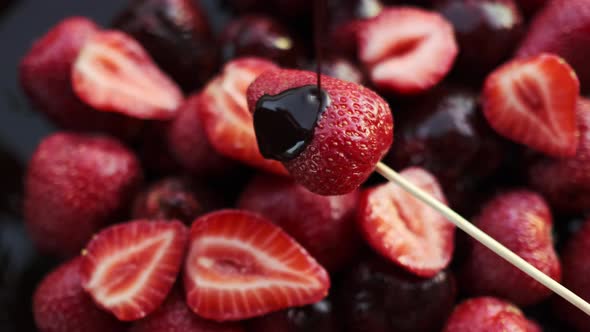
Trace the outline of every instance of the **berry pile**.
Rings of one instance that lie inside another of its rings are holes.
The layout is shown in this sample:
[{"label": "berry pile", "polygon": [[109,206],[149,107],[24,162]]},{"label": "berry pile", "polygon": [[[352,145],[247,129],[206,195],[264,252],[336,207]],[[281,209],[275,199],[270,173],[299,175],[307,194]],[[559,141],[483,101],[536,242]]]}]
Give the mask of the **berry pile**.
[{"label": "berry pile", "polygon": [[[311,34],[313,0],[227,0],[228,19],[218,30],[210,27],[211,15],[193,0],[134,0],[105,28],[85,17],[67,17],[34,42],[19,66],[20,83],[32,106],[60,129],[40,141],[24,173],[23,224],[38,251],[62,261],[39,282],[32,299],[35,325],[40,332],[106,331],[119,332],[316,332],[542,331],[538,320],[576,331],[589,331],[590,317],[556,298],[547,289],[460,232],[442,216],[397,186],[371,175],[380,160],[396,168],[405,179],[465,215],[487,233],[545,273],[590,301],[590,219],[573,231],[569,220],[586,219],[590,208],[590,101],[582,97],[590,91],[590,0],[327,0],[319,36]],[[320,41],[322,76],[315,74],[314,37]]]}]

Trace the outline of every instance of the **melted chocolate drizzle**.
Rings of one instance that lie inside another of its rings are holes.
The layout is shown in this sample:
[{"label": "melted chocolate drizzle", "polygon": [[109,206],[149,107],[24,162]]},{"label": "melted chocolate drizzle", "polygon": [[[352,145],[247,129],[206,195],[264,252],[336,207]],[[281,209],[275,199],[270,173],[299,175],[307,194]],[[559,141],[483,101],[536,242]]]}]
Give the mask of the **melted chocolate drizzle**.
[{"label": "melted chocolate drizzle", "polygon": [[317,122],[323,112],[330,102],[327,92],[318,89],[316,85],[307,85],[287,90],[275,96],[265,95],[258,100],[254,114],[254,126],[260,152],[266,158],[282,161],[288,161],[298,156],[310,142],[313,137]]},{"label": "melted chocolate drizzle", "polygon": [[278,160],[284,162],[294,159],[303,151],[312,140],[318,120],[330,102],[329,96],[321,87],[321,64],[322,60],[321,37],[322,20],[324,16],[325,6],[324,0],[317,0],[315,4],[314,17],[314,34],[317,65],[316,72],[317,78],[316,85],[308,85],[287,90],[275,96],[265,95],[260,98],[256,105],[254,115],[254,127],[260,152],[265,158]]}]

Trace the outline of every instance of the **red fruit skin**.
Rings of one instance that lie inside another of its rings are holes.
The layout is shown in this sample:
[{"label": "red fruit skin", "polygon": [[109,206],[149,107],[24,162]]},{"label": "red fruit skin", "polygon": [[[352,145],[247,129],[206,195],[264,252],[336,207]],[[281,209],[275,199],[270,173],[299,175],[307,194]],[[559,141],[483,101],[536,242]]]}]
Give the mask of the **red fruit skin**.
[{"label": "red fruit skin", "polygon": [[[322,89],[326,91],[330,99],[330,103],[318,120],[314,136],[308,146],[295,158],[283,163],[295,180],[313,192],[322,195],[341,195],[351,192],[359,187],[373,171],[376,165],[387,152],[393,141],[393,118],[389,106],[381,97],[371,90],[357,84],[322,75],[321,81]],[[256,103],[264,94],[275,95],[289,89],[317,83],[316,73],[298,70],[270,70],[259,76],[248,88],[248,104],[251,112],[254,112]]]},{"label": "red fruit skin", "polygon": [[70,130],[97,132],[106,132],[122,138],[130,138],[137,135],[142,125],[141,121],[117,114],[110,114],[97,111],[82,102],[74,93],[70,75],[73,64],[86,40],[98,32],[98,28],[94,22],[82,17],[72,17],[64,20],[56,25],[46,34],[34,43],[29,51],[22,59],[19,65],[19,77],[21,86],[33,105],[59,127]]},{"label": "red fruit skin", "polygon": [[529,184],[543,195],[554,209],[566,213],[580,213],[589,209],[590,205],[590,100],[582,98],[578,100],[577,115],[579,135],[579,144],[575,155],[569,158],[557,159],[544,158],[531,163],[528,173]]},{"label": "red fruit skin", "polygon": [[106,312],[101,311],[84,291],[82,287],[79,273],[81,258],[74,258],[58,267],[47,275],[38,286],[33,297],[33,311],[36,325],[40,332],[121,332],[127,329],[124,325]]},{"label": "red fruit skin", "polygon": [[168,148],[171,154],[174,158],[184,169],[192,174],[199,175],[219,175],[228,171],[234,166],[234,162],[218,154],[209,141],[205,131],[204,124],[201,118],[201,114],[204,108],[202,94],[194,94],[185,100],[178,111],[178,115],[171,121],[166,130],[166,139]]},{"label": "red fruit skin", "polygon": [[71,256],[77,254],[96,231],[108,224],[118,221],[124,212],[141,183],[143,177],[140,164],[134,154],[115,139],[102,136],[93,136],[61,132],[45,137],[37,148],[30,161],[25,179],[24,216],[29,233],[38,248],[44,252],[61,256]]},{"label": "red fruit skin", "polygon": [[584,89],[590,88],[590,64],[587,60],[590,55],[590,49],[583,46],[590,44],[590,0],[550,0],[536,15],[532,21],[528,32],[516,53],[516,57],[524,57],[538,54],[544,52],[557,54],[563,58],[573,67],[581,82]]},{"label": "red fruit skin", "polygon": [[201,318],[193,313],[187,305],[181,293],[177,290],[173,290],[161,307],[148,316],[138,321],[134,322],[128,332],[242,332],[245,330],[237,323],[232,323],[228,322],[222,323],[211,321]]},{"label": "red fruit skin", "polygon": [[[420,277],[429,278],[433,277],[448,266],[452,258],[454,247],[455,226],[437,212],[429,208],[394,183],[390,182],[379,186],[365,190],[361,195],[358,210],[357,219],[361,232],[371,247],[384,257],[411,273]],[[446,199],[435,177],[423,169],[416,167],[412,167],[401,172],[402,176],[446,205]]]},{"label": "red fruit skin", "polygon": [[480,297],[466,300],[457,306],[448,320],[443,332],[495,332],[499,331],[522,332],[540,332],[541,330],[535,322],[528,320],[518,308],[512,304],[496,298],[490,297]]},{"label": "red fruit skin", "polygon": [[209,141],[216,151],[220,154],[253,167],[277,174],[286,175],[287,171],[278,161],[265,159],[260,153],[257,146],[252,114],[248,110],[248,106],[246,98],[246,92],[249,85],[263,72],[277,67],[274,63],[260,58],[250,57],[245,57],[228,62],[224,67],[221,73],[207,84],[202,91],[202,110],[200,114]]},{"label": "red fruit skin", "polygon": [[[590,301],[590,285],[588,277],[590,274],[590,256],[587,255],[590,251],[590,219],[587,219],[581,229],[567,242],[565,247],[561,254],[563,275],[563,285],[587,301]],[[553,310],[559,318],[571,325],[581,332],[590,330],[590,317],[575,307],[559,297],[555,296],[553,303]]]},{"label": "red fruit skin", "polygon": [[[561,268],[560,263],[553,247],[552,230],[552,218],[549,208],[541,196],[533,192],[522,190],[517,190],[501,194],[486,204],[477,219],[476,223],[479,228],[540,270],[558,282],[561,278]],[[465,261],[461,276],[465,291],[473,295],[492,295],[504,298],[518,305],[525,306],[538,303],[551,295],[551,291],[510,264],[482,245],[471,240],[473,246]]]},{"label": "red fruit skin", "polygon": [[355,221],[356,208],[359,196],[357,191],[339,196],[323,196],[312,193],[292,180],[278,177],[258,176],[244,189],[238,203],[238,208],[256,212],[266,217],[284,230],[303,246],[322,266],[331,271],[336,271],[347,265],[356,255],[361,245],[361,240],[357,232]]}]

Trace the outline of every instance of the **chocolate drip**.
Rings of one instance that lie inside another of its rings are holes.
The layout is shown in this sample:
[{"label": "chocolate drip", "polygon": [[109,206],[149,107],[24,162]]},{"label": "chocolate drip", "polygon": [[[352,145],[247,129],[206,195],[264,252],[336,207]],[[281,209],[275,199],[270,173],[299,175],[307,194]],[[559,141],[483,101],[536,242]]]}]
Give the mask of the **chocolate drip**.
[{"label": "chocolate drip", "polygon": [[328,94],[314,85],[307,85],[301,87],[290,89],[274,96],[264,95],[257,102],[254,114],[254,126],[260,152],[266,158],[282,161],[289,161],[298,156],[312,140],[317,122],[330,102]]}]

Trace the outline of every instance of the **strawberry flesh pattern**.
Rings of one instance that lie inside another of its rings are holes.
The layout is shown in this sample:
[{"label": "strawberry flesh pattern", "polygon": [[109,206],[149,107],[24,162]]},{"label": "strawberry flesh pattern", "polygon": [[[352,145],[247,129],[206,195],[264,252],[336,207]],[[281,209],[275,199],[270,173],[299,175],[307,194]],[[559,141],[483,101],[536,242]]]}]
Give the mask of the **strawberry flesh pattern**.
[{"label": "strawberry flesh pattern", "polygon": [[483,95],[483,111],[490,124],[498,133],[507,138],[549,155],[557,157],[566,157],[574,155],[578,144],[578,134],[576,120],[576,107],[579,94],[579,83],[577,77],[569,65],[559,57],[549,54],[543,54],[529,58],[514,60],[498,68],[486,79]]},{"label": "strawberry flesh pattern", "polygon": [[298,306],[317,302],[327,295],[330,281],[326,271],[301,247],[279,228],[258,215],[237,210],[221,210],[204,216],[196,220],[191,228],[190,245],[185,267],[185,287],[188,304],[194,312],[202,317],[215,320],[237,320],[249,318],[293,306]]},{"label": "strawberry flesh pattern", "polygon": [[83,252],[83,260],[81,268],[83,286],[99,306],[111,312],[119,319],[125,321],[135,320],[144,317],[159,307],[172,287],[180,270],[186,242],[187,231],[184,225],[177,221],[150,221],[138,220],[105,229],[94,237]]},{"label": "strawberry flesh pattern", "polygon": [[[445,268],[450,262],[454,247],[453,243],[455,227],[442,216],[406,192],[400,187],[393,183],[388,183],[367,190],[362,194],[358,212],[358,221],[362,232],[368,242],[377,252],[408,271],[422,277],[432,277]],[[442,202],[447,203],[442,191],[434,177],[425,170],[418,168],[411,168],[401,171],[401,175]]]},{"label": "strawberry flesh pattern", "polygon": [[174,117],[183,97],[181,92],[177,85],[161,72],[141,45],[128,35],[117,31],[104,31],[95,34],[84,44],[73,67],[72,74],[73,88],[80,99],[97,109],[102,111],[122,113],[132,117],[144,119],[169,119]]}]

